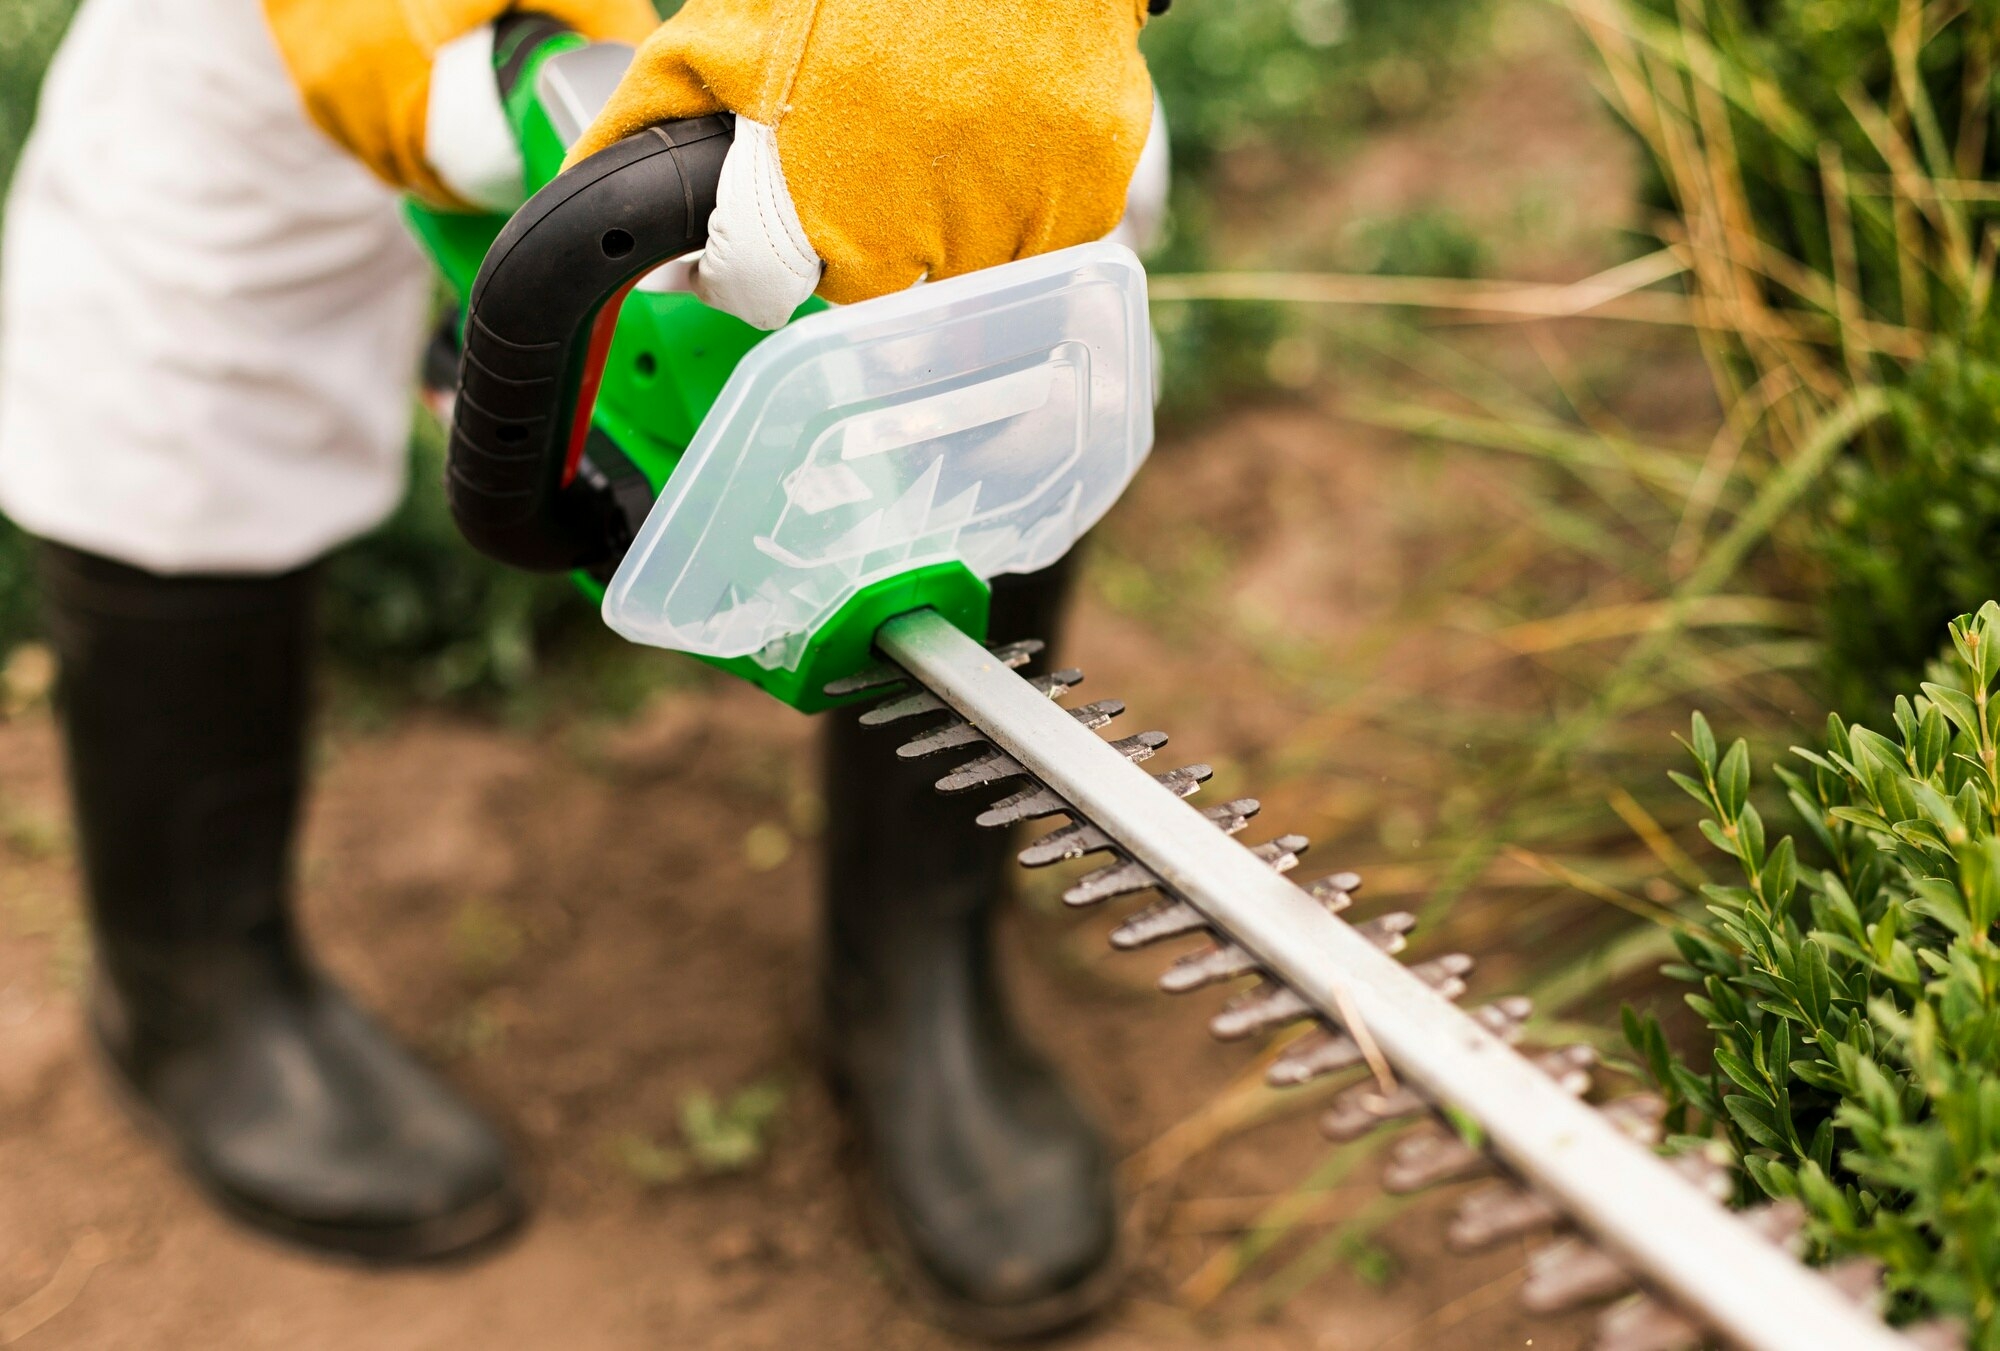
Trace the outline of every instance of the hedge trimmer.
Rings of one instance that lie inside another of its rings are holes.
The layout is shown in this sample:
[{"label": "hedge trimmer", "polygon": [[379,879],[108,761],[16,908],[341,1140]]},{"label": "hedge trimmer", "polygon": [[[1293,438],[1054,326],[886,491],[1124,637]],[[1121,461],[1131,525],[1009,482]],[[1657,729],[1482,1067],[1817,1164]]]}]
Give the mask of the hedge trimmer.
[{"label": "hedge trimmer", "polygon": [[1308,844],[1298,835],[1239,845],[1259,805],[1249,798],[1196,808],[1206,765],[1149,772],[1165,734],[1099,735],[1124,707],[1113,699],[1063,706],[1080,672],[1017,675],[1039,645],[984,646],[989,577],[1051,565],[1115,502],[1151,447],[1152,357],[1142,268],[1122,247],[1090,244],[837,310],[817,305],[769,337],[648,280],[661,265],[701,247],[731,126],[720,116],[655,127],[561,172],[561,159],[630,56],[530,21],[512,26],[496,55],[504,97],[537,193],[510,219],[411,212],[418,232],[466,300],[447,472],[455,519],[479,549],[516,567],[574,571],[621,635],[714,662],[805,712],[872,700],[865,723],[916,725],[904,757],[961,753],[938,789],[976,796],[981,824],[1059,823],[1021,853],[1027,865],[1100,858],[1064,895],[1073,907],[1151,895],[1111,933],[1119,949],[1190,936],[1207,940],[1161,977],[1169,992],[1247,980],[1210,1022],[1219,1038],[1291,1035],[1267,1070],[1275,1086],[1346,1074],[1321,1123],[1343,1139],[1410,1117],[1429,1121],[1393,1144],[1384,1183],[1404,1191],[1495,1170],[1501,1178],[1462,1198],[1450,1237],[1466,1249],[1570,1225],[1529,1261],[1523,1297],[1539,1310],[1607,1303],[1596,1343],[1609,1351],[1696,1346],[1712,1336],[1745,1348],[1871,1351],[1957,1343],[1950,1327],[1892,1333],[1871,1312],[1877,1272],[1854,1263],[1814,1271],[1791,1255],[1804,1216],[1788,1205],[1727,1212],[1728,1167],[1704,1154],[1659,1157],[1661,1103],[1643,1094],[1591,1107],[1588,1048],[1515,1051],[1528,1009],[1518,998],[1461,1011],[1468,956],[1399,963],[1412,916],[1341,919],[1360,880],[1342,872],[1299,886],[1287,877]]}]

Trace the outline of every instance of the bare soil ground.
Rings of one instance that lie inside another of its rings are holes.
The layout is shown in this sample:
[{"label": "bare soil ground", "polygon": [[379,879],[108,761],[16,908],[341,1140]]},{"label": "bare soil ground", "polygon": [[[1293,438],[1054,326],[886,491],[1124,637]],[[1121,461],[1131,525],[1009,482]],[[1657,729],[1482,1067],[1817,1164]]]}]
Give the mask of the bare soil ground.
[{"label": "bare soil ground", "polygon": [[[333,1265],[258,1240],[215,1216],[114,1107],[79,1029],[83,956],[54,735],[43,707],[0,720],[0,1346],[116,1351],[200,1347],[396,1351],[466,1347],[920,1348],[955,1345],[902,1304],[857,1221],[834,1113],[812,1075],[813,831],[812,725],[743,687],[666,689],[627,723],[560,721],[526,732],[433,712],[369,733],[333,730],[307,837],[303,902],[325,961],[513,1131],[540,1193],[535,1221],[508,1247],[463,1265],[394,1274]],[[1318,712],[1315,680],[1273,678],[1285,655],[1257,634],[1311,633],[1313,662],[1402,605],[1477,542],[1513,471],[1474,457],[1419,457],[1303,401],[1244,412],[1163,447],[1139,489],[1106,528],[1064,655],[1145,724],[1173,731],[1180,759],[1216,762],[1222,791],[1259,791],[1273,831],[1298,827],[1338,841],[1316,863],[1396,858],[1423,814],[1383,815],[1383,801],[1433,792],[1428,774],[1378,785],[1363,726],[1319,725],[1303,761],[1287,760],[1287,737]],[[1415,1351],[1583,1345],[1580,1321],[1526,1319],[1513,1306],[1523,1249],[1456,1259],[1439,1242],[1446,1197],[1383,1212],[1366,1165],[1327,1191],[1249,1281],[1214,1280],[1225,1246],[1328,1156],[1302,1109],[1244,1125],[1251,1058],[1205,1036],[1203,1011],[1150,993],[1157,960],[1105,958],[1097,922],[1076,923],[1042,903],[1023,907],[1007,945],[1026,1020],[1085,1090],[1130,1161],[1136,1258],[1128,1295],[1108,1316],[1055,1344],[1097,1350],[1205,1346]],[[1628,211],[1630,169],[1569,64],[1528,49],[1430,123],[1370,147],[1280,235],[1348,211],[1397,211],[1461,180],[1469,220],[1506,174],[1563,204],[1565,238],[1600,232]],[[785,1089],[766,1156],[740,1176],[649,1182],[619,1141],[671,1141],[684,1097],[771,1080]],[[1411,688],[1451,670],[1448,615],[1429,643],[1357,655],[1353,678]],[[1195,635],[1159,612],[1182,584],[1242,623]],[[1287,1301],[1265,1277],[1318,1241],[1342,1255]],[[1204,572],[1179,541],[1220,542],[1217,568]],[[1144,563],[1156,580],[1135,602],[1131,569]]]},{"label": "bare soil ground", "polygon": [[[483,726],[424,718],[338,750],[325,775],[311,829],[307,905],[327,961],[482,1102],[511,1122],[541,1192],[536,1222],[507,1249],[464,1266],[393,1275],[328,1265],[246,1235],[211,1213],[113,1104],[81,1036],[74,982],[73,881],[65,854],[21,847],[59,831],[60,799],[50,724],[38,715],[0,729],[14,841],[1,868],[10,932],[0,951],[0,1178],[0,1336],[25,1347],[913,1347],[949,1344],[901,1306],[856,1223],[832,1111],[809,1071],[813,867],[807,847],[762,873],[744,861],[745,823],[784,821],[779,792],[810,762],[810,727],[742,689],[666,699],[637,724],[602,735],[584,761],[557,736],[511,739]],[[1137,1150],[1199,1110],[1243,1072],[1244,1057],[1209,1041],[1193,1011],[1080,974],[1062,959],[1060,921],[1036,917],[1012,936],[1028,1021],[1084,1084],[1120,1144]],[[1323,1148],[1303,1120],[1267,1125],[1156,1196],[1130,1303],[1068,1345],[1113,1348],[1202,1343],[1211,1335],[1171,1309],[1173,1287],[1208,1244],[1305,1172]],[[1472,1264],[1435,1260],[1435,1214],[1390,1231],[1406,1275],[1377,1290],[1339,1272],[1268,1325],[1228,1321],[1227,1345],[1369,1348],[1519,1263],[1512,1252]],[[653,1188],[630,1175],[612,1149],[620,1134],[665,1135],[689,1090],[726,1090],[773,1075],[790,1087],[767,1160],[746,1177]],[[1488,1316],[1419,1346],[1566,1345],[1553,1329],[1517,1327],[1503,1300]]]}]

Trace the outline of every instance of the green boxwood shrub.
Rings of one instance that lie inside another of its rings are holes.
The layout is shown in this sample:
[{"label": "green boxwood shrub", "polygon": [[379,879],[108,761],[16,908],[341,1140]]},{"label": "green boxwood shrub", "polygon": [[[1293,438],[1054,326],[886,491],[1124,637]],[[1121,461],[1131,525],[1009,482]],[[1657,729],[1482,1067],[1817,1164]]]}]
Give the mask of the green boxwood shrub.
[{"label": "green boxwood shrub", "polygon": [[2000,814],[2000,604],[1951,622],[1952,652],[1915,697],[1895,700],[1892,736],[1832,716],[1821,749],[1798,749],[1799,767],[1775,770],[1808,840],[1809,867],[1789,835],[1772,842],[1752,798],[1749,752],[1740,740],[1723,753],[1699,713],[1687,741],[1697,773],[1675,779],[1708,810],[1702,832],[1741,865],[1742,885],[1706,887],[1707,917],[1675,937],[1683,961],[1667,973],[1700,986],[1687,1000],[1712,1036],[1712,1069],[1675,1056],[1658,1021],[1628,1014],[1626,1032],[1670,1102],[1669,1128],[1683,1138],[1723,1134],[1741,1158],[1745,1197],[1798,1197],[1809,1209],[1812,1239],[1823,1256],[1867,1255],[1882,1262],[1895,1313],[1963,1319],[1977,1348],[2000,1348],[2000,1115]]}]

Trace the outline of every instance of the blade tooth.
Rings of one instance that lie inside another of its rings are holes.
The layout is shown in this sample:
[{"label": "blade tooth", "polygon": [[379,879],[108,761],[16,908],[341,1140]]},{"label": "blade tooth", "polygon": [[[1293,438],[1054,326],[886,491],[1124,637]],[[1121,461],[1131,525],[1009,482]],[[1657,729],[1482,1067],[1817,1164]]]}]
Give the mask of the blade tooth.
[{"label": "blade tooth", "polygon": [[1126,918],[1109,936],[1112,946],[1121,950],[1132,950],[1163,939],[1207,930],[1207,920],[1194,907],[1178,899],[1168,898],[1156,902]]},{"label": "blade tooth", "polygon": [[1212,777],[1212,766],[1198,763],[1179,768],[1154,776],[1155,780],[1177,797],[1186,798],[1194,795],[1207,780]]},{"label": "blade tooth", "polygon": [[1901,1329],[1903,1336],[1919,1351],[1962,1351],[1969,1343],[1969,1333],[1963,1324],[1951,1317],[1941,1317],[1906,1326]]},{"label": "blade tooth", "polygon": [[1701,1326],[1674,1310],[1641,1293],[1613,1305],[1599,1317],[1590,1351],[1692,1351],[1705,1343],[1706,1337]]},{"label": "blade tooth", "polygon": [[1634,1287],[1633,1277],[1608,1254],[1580,1239],[1573,1237],[1556,1241],[1529,1256],[1526,1279],[1521,1288],[1522,1304],[1532,1312],[1547,1314],[1563,1312],[1626,1293]]},{"label": "blade tooth", "polygon": [[1331,1073],[1346,1069],[1362,1063],[1364,1056],[1358,1044],[1344,1032],[1323,1027],[1291,1046],[1266,1069],[1266,1083],[1273,1087],[1297,1086]]},{"label": "blade tooth", "polygon": [[1159,879],[1142,865],[1134,861],[1126,860],[1110,864],[1087,874],[1063,894],[1062,901],[1073,907],[1090,906],[1111,898],[1136,892],[1158,885]]},{"label": "blade tooth", "polygon": [[888,663],[877,663],[853,674],[830,682],[823,686],[825,696],[837,698],[906,683],[909,678],[902,669]]},{"label": "blade tooth", "polygon": [[1531,1061],[1570,1095],[1580,1097],[1589,1091],[1592,1081],[1591,1070],[1597,1065],[1598,1057],[1594,1048],[1583,1042],[1537,1054]]},{"label": "blade tooth", "polygon": [[1287,986],[1268,981],[1257,988],[1230,1001],[1210,1020],[1210,1033],[1219,1040],[1228,1041],[1238,1040],[1278,1028],[1304,1018],[1316,1016],[1315,1010]]},{"label": "blade tooth", "polygon": [[1330,913],[1338,914],[1350,907],[1353,901],[1353,892],[1359,889],[1362,881],[1357,874],[1350,872],[1338,872],[1303,884],[1303,889],[1327,908]]},{"label": "blade tooth", "polygon": [[1463,978],[1473,968],[1475,961],[1469,954],[1452,953],[1410,967],[1411,973],[1430,986],[1445,999],[1455,1001],[1464,995],[1467,987]]},{"label": "blade tooth", "polygon": [[1518,1042],[1523,1033],[1525,1018],[1514,1016],[1505,1006],[1513,1001],[1503,1000],[1474,1009],[1473,1016],[1486,1030],[1510,1045]]},{"label": "blade tooth", "polygon": [[1735,1190],[1730,1168],[1704,1152],[1691,1152],[1671,1157],[1668,1165],[1686,1179],[1718,1202],[1727,1202]]},{"label": "blade tooth", "polygon": [[1417,923],[1416,916],[1408,912],[1397,911],[1380,916],[1355,926],[1356,933],[1383,951],[1392,954],[1402,951],[1407,945],[1407,936]]},{"label": "blade tooth", "polygon": [[1663,1123],[1666,1105],[1662,1097],[1649,1093],[1634,1093],[1607,1103],[1599,1108],[1600,1114],[1621,1132],[1638,1142],[1650,1146],[1658,1144],[1663,1137]]},{"label": "blade tooth", "polygon": [[1448,1001],[1455,1002],[1462,998],[1467,989],[1466,983],[1459,978],[1446,976],[1432,985],[1435,992]]},{"label": "blade tooth", "polygon": [[[1342,1031],[1326,1027],[1291,1047],[1267,1069],[1266,1082],[1274,1087],[1294,1086],[1360,1064],[1363,1058],[1359,1046]],[[1510,1042],[1518,1038],[1530,1005],[1527,1000],[1517,995],[1474,1010],[1473,1016],[1490,1032]],[[1458,968],[1459,962],[1451,961],[1448,968]],[[1421,973],[1422,967],[1412,969]]]},{"label": "blade tooth", "polygon": [[915,759],[967,746],[985,744],[987,739],[980,729],[961,719],[954,719],[941,726],[921,734],[897,747],[896,754],[901,759]]},{"label": "blade tooth", "polygon": [[1383,1122],[1410,1116],[1426,1110],[1428,1103],[1412,1088],[1403,1083],[1385,1094],[1373,1080],[1367,1080],[1342,1091],[1319,1120],[1320,1131],[1329,1139],[1342,1143],[1358,1139]]},{"label": "blade tooth", "polygon": [[1801,1203],[1794,1199],[1786,1198],[1740,1212],[1740,1218],[1762,1237],[1778,1246],[1790,1248],[1803,1236],[1806,1214]]},{"label": "blade tooth", "polygon": [[976,824],[990,828],[1006,827],[1027,820],[1065,813],[1074,813],[1074,808],[1055,790],[1037,784],[1001,799],[976,818]]},{"label": "blade tooth", "polygon": [[1525,996],[1516,995],[1503,997],[1477,1010],[1474,1016],[1491,1032],[1511,1042],[1518,1039],[1522,1026],[1533,1012],[1533,1001]]},{"label": "blade tooth", "polygon": [[924,690],[879,704],[863,713],[859,720],[862,725],[871,727],[885,725],[911,717],[944,710],[947,706],[938,696]]},{"label": "blade tooth", "polygon": [[1252,973],[1260,969],[1255,959],[1233,943],[1212,946],[1180,958],[1161,975],[1158,982],[1159,988],[1166,993],[1186,993],[1217,982]]},{"label": "blade tooth", "polygon": [[1283,835],[1272,841],[1252,847],[1251,852],[1281,873],[1291,870],[1309,846],[1309,839],[1301,835]]},{"label": "blade tooth", "polygon": [[1010,669],[1017,669],[1031,661],[1045,649],[1045,643],[1038,639],[1025,639],[998,646],[989,649],[994,658]]},{"label": "blade tooth", "polygon": [[1406,1194],[1475,1175],[1489,1167],[1490,1162],[1484,1153],[1448,1130],[1432,1127],[1408,1131],[1394,1143],[1382,1174],[1384,1189],[1393,1194]]},{"label": "blade tooth", "polygon": [[1879,1297],[1884,1266],[1882,1262],[1872,1257],[1860,1256],[1839,1261],[1821,1269],[1821,1274],[1843,1294],[1858,1304],[1871,1304]]},{"label": "blade tooth", "polygon": [[1083,672],[1076,668],[1064,668],[1029,679],[1029,685],[1053,699],[1059,699],[1069,688],[1081,683],[1084,678]]},{"label": "blade tooth", "polygon": [[1554,1223],[1561,1217],[1555,1205],[1539,1195],[1510,1182],[1499,1182],[1470,1194],[1463,1199],[1453,1217],[1447,1235],[1450,1246],[1460,1252],[1476,1251]]},{"label": "blade tooth", "polygon": [[1126,707],[1122,700],[1106,699],[1083,705],[1069,711],[1071,716],[1087,728],[1096,728],[1104,726],[1123,713]]},{"label": "blade tooth", "polygon": [[1261,803],[1255,798],[1240,798],[1214,807],[1203,809],[1202,815],[1230,835],[1240,833],[1261,809]]},{"label": "blade tooth", "polygon": [[1004,752],[996,749],[962,765],[936,782],[936,791],[948,794],[957,793],[1010,778],[1027,776],[1026,768]]},{"label": "blade tooth", "polygon": [[1019,862],[1025,867],[1039,867],[1081,857],[1113,847],[1112,841],[1094,826],[1085,821],[1060,827],[1039,838],[1019,853]]},{"label": "blade tooth", "polygon": [[1110,742],[1111,747],[1129,760],[1137,762],[1151,758],[1170,738],[1162,731],[1148,731]]},{"label": "blade tooth", "polygon": [[1476,965],[1476,959],[1469,954],[1461,952],[1454,952],[1410,966],[1410,970],[1428,983],[1434,985],[1469,974]]},{"label": "blade tooth", "polygon": [[1203,809],[1202,815],[1227,834],[1233,835],[1241,832],[1261,807],[1256,799],[1245,798],[1236,800],[1211,808]]},{"label": "blade tooth", "polygon": [[[897,748],[899,758],[914,759],[969,745],[984,743],[987,739],[984,732],[962,719],[956,717],[942,726],[921,734]],[[1087,728],[1096,728],[1105,725],[1124,711],[1124,704],[1117,700],[1101,700],[1069,711],[1072,717]]]}]

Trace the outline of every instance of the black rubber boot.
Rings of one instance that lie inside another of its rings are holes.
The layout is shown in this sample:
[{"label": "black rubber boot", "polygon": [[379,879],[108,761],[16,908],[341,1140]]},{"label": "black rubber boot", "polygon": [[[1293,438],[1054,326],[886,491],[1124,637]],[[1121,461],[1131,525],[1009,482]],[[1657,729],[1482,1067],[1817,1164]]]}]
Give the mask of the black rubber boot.
[{"label": "black rubber boot", "polygon": [[[1105,1143],[1047,1064],[1023,1041],[1008,1013],[995,963],[992,926],[1014,865],[1009,835],[974,825],[975,805],[938,796],[931,787],[943,767],[897,760],[895,730],[861,728],[852,713],[826,714],[825,799],[828,805],[824,1000],[830,1073],[864,1155],[868,1204],[900,1262],[945,1323],[982,1337],[1036,1336],[1074,1322],[1106,1300],[1115,1282],[1120,1221],[1111,1162]],[[1056,569],[996,583],[992,638],[1051,638],[1065,585]]]},{"label": "black rubber boot", "polygon": [[387,1262],[437,1258],[496,1236],[522,1214],[503,1145],[491,1128],[313,968],[303,951],[291,915],[291,852],[300,802],[308,702],[313,576],[309,570],[276,577],[163,577],[50,543],[40,554],[47,621],[60,662],[58,693],[96,957],[92,1028],[142,1115],[165,1132],[199,1182],[232,1212],[265,1230],[310,1246]]}]

